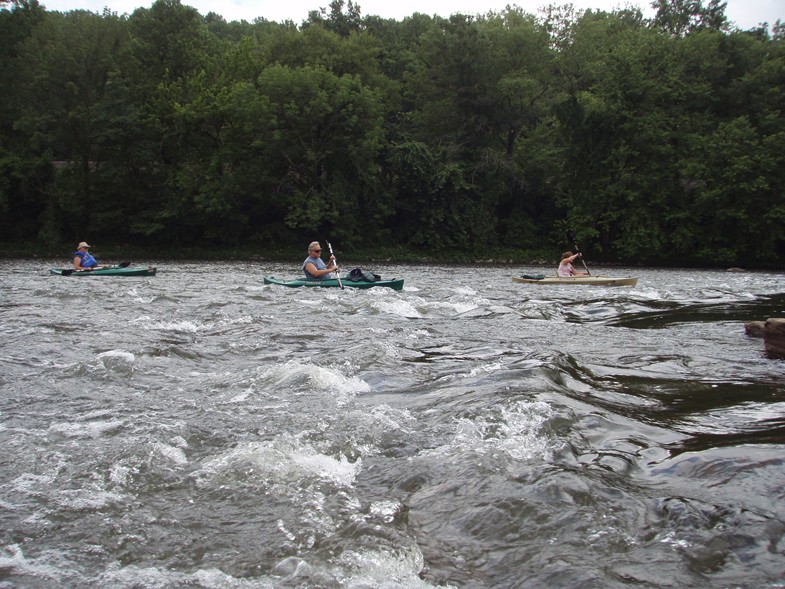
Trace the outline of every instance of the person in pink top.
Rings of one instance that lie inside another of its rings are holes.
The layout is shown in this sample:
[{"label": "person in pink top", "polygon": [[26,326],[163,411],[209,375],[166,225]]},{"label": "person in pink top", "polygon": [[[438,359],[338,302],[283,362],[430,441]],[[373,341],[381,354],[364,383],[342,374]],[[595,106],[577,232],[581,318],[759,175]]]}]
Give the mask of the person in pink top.
[{"label": "person in pink top", "polygon": [[576,272],[572,264],[573,261],[581,256],[580,252],[573,254],[573,251],[567,251],[562,254],[560,263],[557,272],[558,276],[562,277],[585,276],[590,275],[586,272]]}]

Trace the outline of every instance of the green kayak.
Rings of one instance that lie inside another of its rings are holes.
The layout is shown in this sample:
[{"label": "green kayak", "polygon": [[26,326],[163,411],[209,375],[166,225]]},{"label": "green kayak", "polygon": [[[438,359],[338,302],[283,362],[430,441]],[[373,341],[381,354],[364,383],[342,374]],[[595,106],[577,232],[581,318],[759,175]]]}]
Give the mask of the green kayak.
[{"label": "green kayak", "polygon": [[109,267],[86,271],[75,271],[72,269],[60,269],[54,268],[50,269],[50,273],[54,275],[67,276],[123,276],[128,277],[137,276],[155,276],[158,268],[152,267],[139,268],[121,267]]},{"label": "green kayak", "polygon": [[[270,284],[291,287],[340,287],[338,279],[309,280],[303,279],[283,280],[272,277],[264,276],[264,284]],[[357,281],[341,279],[342,285],[347,288],[351,288],[366,289],[374,287],[388,287],[399,291],[403,289],[404,279],[400,279],[369,281]]]}]

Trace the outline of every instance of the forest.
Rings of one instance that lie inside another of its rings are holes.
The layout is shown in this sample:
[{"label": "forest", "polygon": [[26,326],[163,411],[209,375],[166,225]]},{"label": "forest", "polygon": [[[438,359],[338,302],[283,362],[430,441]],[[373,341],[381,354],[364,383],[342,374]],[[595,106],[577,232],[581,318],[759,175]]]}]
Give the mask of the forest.
[{"label": "forest", "polygon": [[362,14],[360,5],[339,0],[310,12],[305,22],[229,21],[212,12],[205,15],[178,0],[159,0],[130,14],[49,11],[35,0],[2,0],[0,14],[0,239],[8,251],[17,243],[75,244],[80,240],[173,247],[305,248],[309,241],[327,236],[345,248],[402,247],[409,251],[482,253],[507,249],[564,251],[569,233],[596,259],[617,263],[661,265],[738,265],[750,268],[781,268],[785,253],[785,25],[780,22],[742,31],[729,21],[720,0],[655,0],[653,18],[645,18],[639,9],[577,10],[571,5],[552,5],[532,15],[513,5],[500,12],[442,17],[416,13],[400,21]]}]

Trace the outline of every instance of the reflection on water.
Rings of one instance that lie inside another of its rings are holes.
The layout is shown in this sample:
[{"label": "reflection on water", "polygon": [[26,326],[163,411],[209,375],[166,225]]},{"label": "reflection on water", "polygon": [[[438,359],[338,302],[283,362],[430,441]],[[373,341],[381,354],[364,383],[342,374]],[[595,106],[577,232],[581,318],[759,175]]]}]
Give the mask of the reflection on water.
[{"label": "reflection on water", "polygon": [[749,300],[717,302],[694,302],[690,303],[666,302],[659,304],[651,304],[631,312],[625,312],[612,319],[609,324],[643,329],[660,328],[676,323],[733,321],[744,322],[761,320],[771,317],[782,317],[785,313],[785,292],[769,295],[762,295],[751,301]]},{"label": "reflection on water", "polygon": [[618,271],[639,276],[637,287],[568,287],[514,284],[510,277],[540,269],[375,266],[383,278],[406,277],[405,290],[292,289],[262,285],[261,275],[292,276],[295,270],[279,264],[159,264],[156,278],[71,279],[46,275],[47,266],[1,263],[0,322],[5,370],[0,374],[1,510],[0,585],[11,587],[397,588],[452,587],[781,587],[785,572],[785,458],[785,391],[783,361],[765,357],[762,341],[744,336],[744,322],[785,315],[782,275],[637,269]]}]

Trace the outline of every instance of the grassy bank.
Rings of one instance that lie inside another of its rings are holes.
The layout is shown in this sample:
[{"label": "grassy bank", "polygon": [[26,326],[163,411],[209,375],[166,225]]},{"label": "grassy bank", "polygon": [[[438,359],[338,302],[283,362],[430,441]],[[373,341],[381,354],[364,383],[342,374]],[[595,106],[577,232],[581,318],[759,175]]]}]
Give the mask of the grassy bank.
[{"label": "grassy bank", "polygon": [[[377,247],[370,249],[354,249],[344,250],[333,244],[337,258],[341,264],[402,263],[491,264],[532,265],[546,264],[550,265],[558,263],[558,251],[526,251],[510,248],[496,248],[479,251],[467,251],[451,250],[439,252],[409,249],[401,247]],[[108,262],[125,260],[142,263],[146,260],[207,261],[229,260],[234,261],[282,261],[301,262],[307,254],[307,247],[264,248],[260,247],[143,247],[125,244],[99,244],[90,251],[97,258]],[[66,263],[75,249],[73,245],[46,245],[30,242],[5,245],[0,254],[2,258],[61,259]],[[325,249],[322,255],[326,259],[329,254]]]}]

